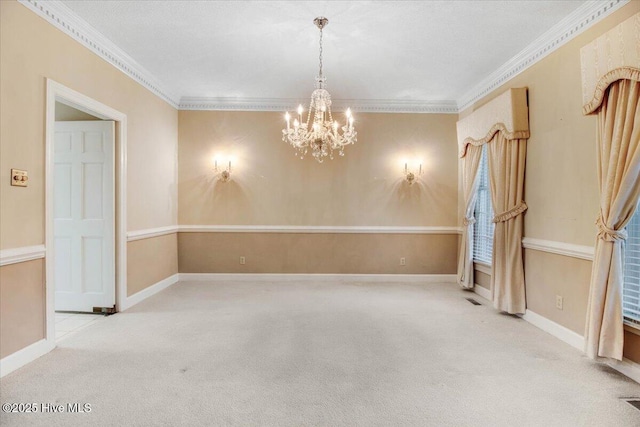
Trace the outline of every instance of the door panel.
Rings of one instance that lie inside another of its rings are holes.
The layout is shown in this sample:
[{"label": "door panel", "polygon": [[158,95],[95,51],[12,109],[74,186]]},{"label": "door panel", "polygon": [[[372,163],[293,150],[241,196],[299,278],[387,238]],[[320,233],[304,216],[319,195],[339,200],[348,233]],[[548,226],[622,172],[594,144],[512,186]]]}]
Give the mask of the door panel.
[{"label": "door panel", "polygon": [[115,303],[115,219],[114,174],[114,121],[89,121],[85,122],[56,122],[54,149],[54,220],[55,310],[92,312],[93,307],[112,307]]},{"label": "door panel", "polygon": [[66,163],[55,164],[55,169],[54,178],[56,187],[58,190],[54,199],[54,218],[59,219],[72,219],[71,193],[72,171],[71,164]]},{"label": "door panel", "polygon": [[101,163],[83,163],[83,177],[84,181],[83,186],[83,219],[103,219],[103,193],[94,189],[103,187],[103,177],[104,171]]},{"label": "door panel", "polygon": [[71,275],[72,269],[72,243],[71,238],[65,237],[56,237],[55,240],[55,249],[54,247],[56,264],[55,273],[55,282],[57,291],[70,292],[72,291],[72,279]]}]

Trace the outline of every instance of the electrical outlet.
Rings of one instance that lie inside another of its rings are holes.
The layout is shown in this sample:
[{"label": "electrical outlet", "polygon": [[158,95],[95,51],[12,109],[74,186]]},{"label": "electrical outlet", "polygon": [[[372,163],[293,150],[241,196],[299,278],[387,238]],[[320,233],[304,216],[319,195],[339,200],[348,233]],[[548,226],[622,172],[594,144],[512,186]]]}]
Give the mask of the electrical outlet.
[{"label": "electrical outlet", "polygon": [[245,265],[245,262],[246,260],[244,256],[240,256],[240,257],[239,261],[240,265]]},{"label": "electrical outlet", "polygon": [[559,295],[556,295],[556,308],[560,310],[563,310],[563,297]]},{"label": "electrical outlet", "polygon": [[26,170],[12,169],[11,170],[11,185],[14,186],[27,187],[28,179],[28,173]]},{"label": "electrical outlet", "polygon": [[406,264],[406,259],[405,257],[401,257],[400,260],[400,264],[401,266],[405,266]]}]

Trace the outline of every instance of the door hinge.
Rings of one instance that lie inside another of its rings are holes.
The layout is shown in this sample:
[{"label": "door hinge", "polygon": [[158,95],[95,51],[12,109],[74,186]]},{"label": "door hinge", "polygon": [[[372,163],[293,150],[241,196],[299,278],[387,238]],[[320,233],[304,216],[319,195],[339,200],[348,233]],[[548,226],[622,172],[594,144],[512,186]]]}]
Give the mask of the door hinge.
[{"label": "door hinge", "polygon": [[113,307],[93,307],[93,312],[96,313],[103,313],[107,315],[115,314],[116,312],[116,307],[114,304]]}]

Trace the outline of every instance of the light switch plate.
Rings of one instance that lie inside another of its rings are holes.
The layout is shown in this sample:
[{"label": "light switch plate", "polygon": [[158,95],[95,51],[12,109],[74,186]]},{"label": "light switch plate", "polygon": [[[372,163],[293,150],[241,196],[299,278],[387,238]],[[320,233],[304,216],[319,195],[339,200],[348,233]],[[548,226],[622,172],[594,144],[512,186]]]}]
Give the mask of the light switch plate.
[{"label": "light switch plate", "polygon": [[11,170],[11,185],[14,186],[27,187],[28,179],[28,174],[26,170],[12,169]]}]

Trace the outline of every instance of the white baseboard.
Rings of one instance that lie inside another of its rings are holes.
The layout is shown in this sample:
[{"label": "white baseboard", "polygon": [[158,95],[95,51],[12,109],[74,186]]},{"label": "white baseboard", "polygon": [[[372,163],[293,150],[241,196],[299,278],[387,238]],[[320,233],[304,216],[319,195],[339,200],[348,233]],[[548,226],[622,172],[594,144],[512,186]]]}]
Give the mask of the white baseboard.
[{"label": "white baseboard", "polygon": [[625,358],[621,361],[608,361],[607,364],[619,372],[637,382],[640,383],[640,364]]},{"label": "white baseboard", "polygon": [[168,277],[140,291],[135,294],[125,298],[124,307],[120,307],[118,311],[123,311],[128,309],[153,295],[154,295],[161,291],[178,282],[179,278],[179,274],[175,274]]},{"label": "white baseboard", "polygon": [[42,339],[0,360],[0,377],[3,377],[12,372],[33,361],[51,351],[55,348],[55,344],[54,340],[48,341],[46,339]]},{"label": "white baseboard", "polygon": [[522,318],[533,325],[552,335],[579,350],[584,352],[584,337],[581,335],[530,310],[526,310],[526,311]]},{"label": "white baseboard", "polygon": [[289,282],[293,281],[334,280],[350,282],[391,282],[396,281],[400,282],[445,283],[456,283],[456,274],[265,274],[257,273],[253,274],[237,273],[179,273],[179,281],[278,281]]},{"label": "white baseboard", "polygon": [[493,300],[492,299],[490,290],[483,287],[477,284],[475,284],[473,290],[476,294],[489,301]]},{"label": "white baseboard", "polygon": [[[584,337],[577,333],[530,310],[526,310],[525,314],[521,318],[584,353]],[[607,360],[604,363],[626,376],[639,383],[640,383],[640,364],[624,358],[623,361]],[[482,297],[490,300],[490,291],[480,286],[475,285],[474,292]]]}]

